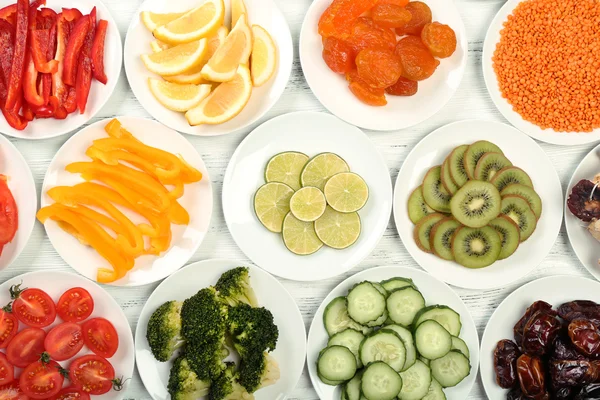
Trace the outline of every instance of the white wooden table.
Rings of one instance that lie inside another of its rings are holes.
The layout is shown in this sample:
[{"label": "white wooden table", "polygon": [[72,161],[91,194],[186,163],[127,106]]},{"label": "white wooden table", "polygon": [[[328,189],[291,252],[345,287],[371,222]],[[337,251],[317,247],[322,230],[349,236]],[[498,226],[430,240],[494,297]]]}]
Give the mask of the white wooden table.
[{"label": "white wooden table", "polygon": [[[456,0],[466,26],[469,40],[469,56],[466,74],[456,95],[440,113],[424,123],[410,129],[385,133],[369,132],[370,137],[384,157],[394,181],[405,158],[414,145],[434,129],[454,121],[473,118],[505,122],[491,101],[485,87],[481,69],[482,47],[487,28],[495,14],[503,4],[504,0]],[[214,212],[210,232],[199,250],[191,261],[213,258],[226,258],[249,262],[235,244],[226,227],[222,211],[221,196],[223,177],[229,159],[240,142],[250,130],[240,134],[210,138],[187,137],[200,153],[208,167],[215,192]],[[555,245],[545,260],[533,273],[510,287],[482,292],[456,289],[469,308],[481,335],[492,312],[509,293],[525,283],[543,276],[566,274],[591,277],[576,258],[568,242],[566,231],[562,229]],[[384,265],[401,265],[419,268],[407,252],[399,238],[392,219],[378,247],[362,264],[343,276],[319,282],[303,283],[282,281],[297,301],[308,329],[318,306],[331,289],[345,278],[361,270]],[[278,103],[257,125],[275,116],[294,111],[325,111],[311,92],[303,76],[298,56],[298,39],[302,22],[311,0],[276,0],[291,27],[295,56],[291,78],[285,92]],[[20,274],[41,269],[69,269],[53,249],[41,224],[37,223],[30,241],[22,254],[10,268],[0,272],[0,282]],[[32,169],[38,192],[38,202],[44,175],[54,154],[67,139],[69,135],[45,141],[11,140],[23,154]],[[102,119],[122,115],[149,116],[136,100],[122,71],[117,88],[109,102],[92,122]],[[541,144],[556,168],[564,189],[580,159],[592,149],[593,145],[566,147]],[[144,303],[157,284],[134,288],[121,288],[105,287],[123,308],[134,331]],[[124,40],[129,24],[142,0],[104,0],[118,24]],[[289,398],[305,400],[318,399],[305,369],[303,376]],[[150,399],[136,371],[124,394],[127,399]],[[479,379],[468,399],[486,399],[483,388]]]}]

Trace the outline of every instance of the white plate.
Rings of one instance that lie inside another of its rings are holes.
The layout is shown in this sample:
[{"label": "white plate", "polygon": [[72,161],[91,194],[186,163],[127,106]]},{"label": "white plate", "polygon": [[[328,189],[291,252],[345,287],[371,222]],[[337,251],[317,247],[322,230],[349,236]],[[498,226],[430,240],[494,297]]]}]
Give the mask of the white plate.
[{"label": "white plate", "polygon": [[[560,181],[552,163],[542,149],[532,140],[522,133],[507,125],[495,122],[470,120],[452,123],[433,132],[424,138],[411,152],[406,159],[400,171],[396,182],[394,202],[394,215],[397,229],[406,248],[418,264],[437,278],[455,286],[470,289],[488,289],[502,287],[523,277],[532,271],[547,255],[556,240],[562,221],[563,199]],[[520,245],[515,254],[486,268],[478,269],[468,269],[450,261],[446,261],[420,250],[413,239],[414,224],[409,219],[407,205],[408,197],[416,187],[420,185],[425,174],[431,167],[441,164],[453,148],[463,144],[469,144],[478,140],[487,140],[498,145],[512,162],[529,174],[543,202],[543,212],[533,236]]]},{"label": "white plate", "polygon": [[432,77],[419,83],[419,92],[413,97],[387,96],[388,105],[381,107],[372,107],[361,102],[350,91],[345,77],[332,72],[323,60],[322,55],[323,48],[322,39],[318,32],[318,22],[321,15],[331,3],[331,0],[314,0],[305,17],[301,30],[299,48],[302,68],[308,84],[317,98],[330,112],[349,123],[366,129],[384,131],[404,129],[420,123],[431,117],[444,107],[454,94],[460,84],[464,73],[467,60],[468,45],[466,31],[458,10],[454,2],[445,0],[423,0],[432,8],[433,19],[450,26],[455,30],[457,37],[457,50],[451,57],[444,59]]},{"label": "white plate", "polygon": [[[154,121],[137,117],[118,117],[124,128],[128,129],[134,136],[148,145],[176,154],[182,155],[184,159],[203,174],[203,179],[199,182],[185,186],[185,194],[178,200],[191,216],[189,226],[171,224],[172,240],[170,249],[159,257],[147,255],[136,259],[135,266],[125,277],[110,284],[118,286],[138,286],[158,281],[173,273],[187,263],[199,247],[208,231],[212,212],[213,200],[211,181],[206,167],[199,154],[188,141],[176,132]],[[111,120],[107,119],[97,122],[83,129],[69,139],[59,150],[52,161],[46,174],[42,188],[41,207],[47,206],[53,202],[46,193],[51,188],[57,186],[71,186],[84,181],[78,174],[73,174],[64,170],[68,164],[79,161],[91,161],[84,153],[95,139],[108,137],[103,127]],[[95,280],[97,268],[103,265],[110,269],[110,264],[90,247],[81,245],[76,238],[65,232],[54,221],[47,221],[45,225],[48,236],[55,249],[67,264],[86,277]],[[134,221],[142,221],[140,216],[125,209],[120,210]]]},{"label": "white plate", "polygon": [[[256,264],[267,271],[283,278],[300,281],[310,281],[326,279],[344,273],[360,263],[376,246],[385,231],[390,218],[392,199],[392,188],[388,169],[383,159],[367,136],[357,128],[343,122],[329,114],[309,112],[298,112],[277,117],[258,127],[245,138],[232,156],[225,175],[223,187],[223,207],[225,219],[232,236],[242,251]],[[363,228],[360,237],[354,245],[344,250],[336,250],[324,247],[311,256],[297,256],[285,248],[281,234],[275,234],[264,228],[255,215],[253,201],[256,190],[264,183],[264,168],[271,157],[284,151],[300,151],[311,157],[323,152],[335,152],[349,164],[350,170],[362,176],[370,188],[369,199],[365,207],[359,211]]]},{"label": "white plate", "polygon": [[[290,31],[284,16],[272,0],[245,0],[249,16],[250,24],[259,24],[267,30],[275,42],[278,52],[277,69],[275,75],[263,86],[254,88],[249,102],[240,114],[228,122],[218,125],[210,125],[190,126],[183,113],[168,110],[157,101],[149,90],[147,81],[149,77],[159,77],[147,70],[141,59],[141,54],[151,54],[150,42],[155,39],[140,20],[140,13],[146,10],[157,12],[181,12],[199,6],[203,0],[180,0],[176,2],[167,2],[163,0],[146,0],[135,14],[129,27],[125,42],[125,68],[128,80],[132,90],[138,100],[150,115],[171,128],[191,135],[212,136],[238,132],[255,122],[271,109],[283,93],[291,73],[293,58],[293,45]],[[225,0],[226,13],[225,19],[227,26],[230,19],[230,0]]]},{"label": "white plate", "polygon": [[458,385],[444,390],[446,397],[450,400],[462,400],[467,398],[476,380],[479,362],[479,340],[475,324],[466,306],[460,298],[450,287],[426,273],[414,268],[386,266],[362,271],[340,283],[322,302],[314,317],[309,331],[308,342],[307,363],[311,380],[321,400],[336,400],[340,398],[341,386],[336,387],[324,384],[317,375],[316,364],[320,351],[327,346],[328,336],[323,324],[323,315],[325,308],[334,298],[347,295],[348,290],[356,284],[366,280],[376,282],[397,277],[411,278],[422,294],[427,305],[446,305],[460,314],[462,325],[460,336],[465,342],[469,348],[471,369],[470,375]]},{"label": "white plate", "polygon": [[[73,287],[81,287],[87,290],[94,300],[94,310],[89,318],[102,317],[108,319],[116,329],[119,339],[119,346],[115,354],[107,360],[114,366],[116,377],[132,378],[135,360],[133,335],[126,316],[117,302],[103,289],[98,285],[76,274],[67,272],[46,270],[23,274],[6,281],[0,285],[0,302],[7,305],[10,301],[9,288],[13,285],[23,283],[22,287],[42,289],[56,302],[64,292]],[[127,391],[127,382],[124,390],[119,392],[112,390],[102,396],[92,396],[96,400],[115,400],[123,398]],[[93,353],[85,347],[75,356],[78,357]],[[57,316],[56,320],[50,327],[60,324],[62,320]],[[64,367],[68,366],[69,361],[59,362]],[[64,387],[68,386],[69,382],[65,378]]]},{"label": "white plate", "polygon": [[12,242],[4,246],[0,260],[0,269],[6,268],[16,259],[25,247],[31,235],[34,226],[37,207],[37,194],[34,180],[28,164],[16,147],[6,138],[0,135],[0,174],[4,175],[8,177],[8,186],[14,198],[18,208],[18,229]]},{"label": "white plate", "polygon": [[554,306],[555,308],[566,302],[577,300],[586,300],[599,301],[600,284],[595,281],[581,277],[563,275],[538,279],[518,288],[503,301],[495,310],[486,327],[482,338],[480,366],[482,381],[489,400],[504,400],[508,391],[499,387],[496,383],[493,362],[493,353],[498,341],[505,339],[514,340],[513,327],[523,315],[528,307],[535,301],[542,300]]},{"label": "white plate", "polygon": [[281,376],[275,385],[259,390],[255,394],[256,400],[285,400],[295,387],[302,373],[306,351],[306,332],[301,314],[293,298],[275,278],[258,268],[251,265],[243,265],[237,261],[216,259],[198,262],[190,265],[172,275],[159,285],[146,302],[139,318],[136,333],[136,356],[139,373],[146,388],[154,400],[165,400],[170,398],[167,387],[172,362],[161,363],[155,360],[148,346],[146,335],[148,321],[153,312],[166,301],[175,300],[183,301],[195,294],[201,289],[215,284],[221,275],[228,270],[241,266],[249,267],[250,282],[257,296],[260,305],[270,310],[279,329],[279,337],[276,350],[271,353],[279,364]]},{"label": "white plate", "polygon": [[[97,9],[97,20],[103,19],[108,21],[108,27],[105,42],[104,64],[108,81],[105,86],[93,78],[85,113],[81,115],[78,110],[68,116],[65,120],[50,119],[36,119],[30,122],[25,130],[19,131],[9,126],[4,117],[0,115],[0,132],[18,138],[35,140],[53,138],[74,131],[88,122],[98,113],[111,97],[120,76],[123,56],[122,51],[122,42],[118,27],[107,7],[99,0],[47,0],[46,6],[58,12],[63,8],[77,8],[85,15],[90,13],[94,5]],[[0,8],[15,2],[13,0],[0,0]]]},{"label": "white plate", "polygon": [[518,129],[530,136],[538,140],[549,143],[560,145],[576,145],[597,142],[600,138],[600,129],[596,129],[592,132],[587,133],[583,132],[557,132],[552,129],[543,130],[538,126],[528,121],[524,120],[520,114],[513,110],[513,108],[502,95],[499,89],[499,84],[493,66],[492,58],[501,37],[500,33],[503,28],[504,23],[513,12],[513,11],[522,0],[508,0],[496,15],[489,27],[484,43],[482,61],[485,83],[492,99],[494,103],[502,115],[513,125]]}]

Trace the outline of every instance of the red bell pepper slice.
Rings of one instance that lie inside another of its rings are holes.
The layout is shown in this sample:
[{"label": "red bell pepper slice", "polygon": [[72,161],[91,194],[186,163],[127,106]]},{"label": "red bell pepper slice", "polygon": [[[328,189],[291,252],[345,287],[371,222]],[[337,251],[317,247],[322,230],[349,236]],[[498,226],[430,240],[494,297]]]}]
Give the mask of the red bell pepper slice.
[{"label": "red bell pepper slice", "polygon": [[92,63],[91,54],[93,42],[96,31],[96,7],[94,7],[89,15],[90,26],[79,56],[76,83],[76,94],[77,106],[80,110],[80,114],[84,114],[91,86],[92,74]]},{"label": "red bell pepper slice", "polygon": [[[11,69],[14,50],[14,28],[11,24],[0,18],[0,64],[1,78],[6,90]],[[3,99],[4,102],[6,100],[6,96]]]},{"label": "red bell pepper slice", "polygon": [[77,97],[76,88],[74,87],[69,87],[67,97],[65,102],[64,103],[64,107],[67,113],[70,114],[77,110]]},{"label": "red bell pepper slice", "polygon": [[[48,46],[46,50],[46,60],[53,60],[55,56],[56,52],[57,28],[57,23],[55,19],[49,31],[49,37]],[[42,75],[40,81],[40,87],[39,92],[44,98],[45,103],[48,104],[49,99],[51,94],[52,86],[52,74],[48,73]],[[57,67],[55,73],[59,72],[58,71],[58,61],[56,61]],[[54,111],[57,109],[54,107]]]},{"label": "red bell pepper slice", "polygon": [[27,121],[33,121],[34,117],[34,113],[32,108],[31,105],[26,102],[23,106],[23,118]]},{"label": "red bell pepper slice", "polygon": [[23,130],[28,126],[28,121],[17,113],[22,108],[22,96],[18,96],[18,97],[15,103],[15,107],[11,109],[7,108],[6,105],[2,106],[1,110],[6,120],[10,126],[17,130]]},{"label": "red bell pepper slice", "polygon": [[50,29],[55,22],[57,18],[57,13],[53,10],[49,8],[43,8],[38,12],[37,19],[38,29]]},{"label": "red bell pepper slice", "polygon": [[30,51],[37,71],[43,73],[53,73],[57,71],[58,67],[58,61],[53,59],[48,60],[47,56],[50,38],[50,29],[39,29],[31,32]]},{"label": "red bell pepper slice", "polygon": [[62,10],[62,14],[66,19],[67,21],[72,22],[77,20],[83,16],[83,15],[78,9],[74,8],[63,8]]},{"label": "red bell pepper slice", "polygon": [[57,20],[56,29],[56,50],[54,59],[58,61],[58,68],[56,72],[52,74],[52,95],[58,99],[59,103],[59,108],[62,108],[67,97],[68,89],[62,80],[64,64],[64,57],[68,41],[69,31],[69,23],[63,15],[60,15]]},{"label": "red bell pepper slice", "polygon": [[105,39],[107,31],[108,23],[106,20],[99,20],[91,52],[92,56],[92,65],[93,75],[95,79],[104,84],[108,83],[107,82],[107,77],[104,70],[104,55]]},{"label": "red bell pepper slice", "polygon": [[45,105],[43,96],[38,93],[37,83],[38,73],[35,66],[31,53],[27,54],[25,74],[24,72],[23,76],[23,92],[25,100],[30,104],[37,107]]},{"label": "red bell pepper slice", "polygon": [[6,103],[6,109],[13,110],[17,103],[17,99],[21,96],[22,78],[24,70],[27,40],[28,17],[29,5],[28,0],[17,0],[17,22],[15,35],[14,54],[12,62],[10,75],[7,87],[8,91]]},{"label": "red bell pepper slice", "polygon": [[89,16],[85,16],[79,19],[78,19],[70,34],[64,58],[63,80],[65,84],[72,86],[76,85],[77,64],[79,53],[85,41],[90,24],[90,20]]},{"label": "red bell pepper slice", "polygon": [[17,3],[1,8],[0,11],[0,19],[6,20],[8,22],[12,24],[10,25],[14,25],[16,21],[15,17],[17,10]]}]

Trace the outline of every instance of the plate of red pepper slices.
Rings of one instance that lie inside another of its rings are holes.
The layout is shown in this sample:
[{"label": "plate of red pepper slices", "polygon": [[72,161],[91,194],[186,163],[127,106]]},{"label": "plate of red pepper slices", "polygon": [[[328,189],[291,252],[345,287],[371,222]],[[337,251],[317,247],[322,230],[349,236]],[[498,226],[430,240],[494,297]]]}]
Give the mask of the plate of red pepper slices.
[{"label": "plate of red pepper slices", "polygon": [[0,111],[0,132],[15,137],[27,139],[41,139],[55,137],[77,129],[87,122],[105,105],[116,86],[122,63],[122,44],[117,25],[101,1],[95,0],[12,0],[0,2]]}]

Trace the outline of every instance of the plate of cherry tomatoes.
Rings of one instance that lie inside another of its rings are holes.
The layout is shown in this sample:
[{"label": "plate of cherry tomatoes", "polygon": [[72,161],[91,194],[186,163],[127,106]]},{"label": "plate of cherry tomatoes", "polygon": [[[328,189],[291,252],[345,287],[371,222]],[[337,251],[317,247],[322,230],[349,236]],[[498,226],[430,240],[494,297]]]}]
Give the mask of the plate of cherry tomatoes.
[{"label": "plate of cherry tomatoes", "polygon": [[56,399],[77,398],[81,400],[98,399],[119,399],[128,378],[132,376],[134,365],[134,346],[132,333],[125,315],[114,299],[96,284],[76,274],[56,271],[41,271],[24,274],[9,280],[0,285],[0,303],[3,307],[0,311],[0,398],[23,399]]},{"label": "plate of cherry tomatoes", "polygon": [[466,65],[468,48],[465,28],[455,3],[444,0],[354,0],[314,0],[306,15],[302,28],[299,45],[302,68],[308,84],[320,102],[331,112],[348,123],[367,129],[383,131],[401,129],[416,125],[437,113],[451,98],[461,82]]}]

